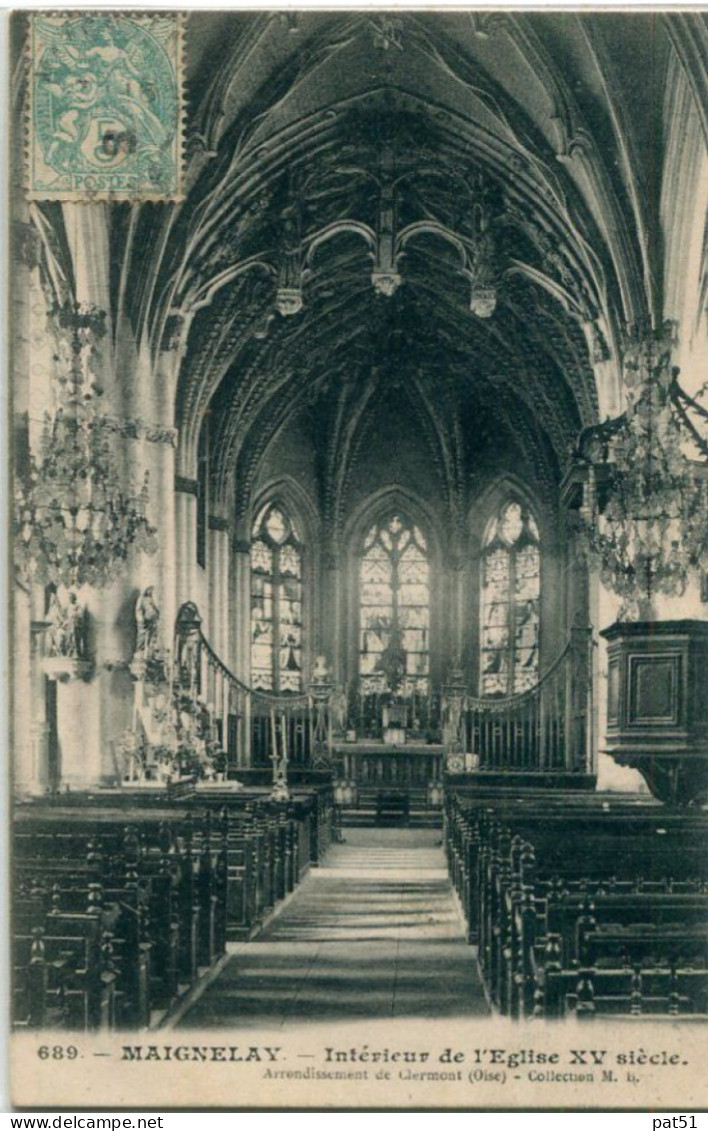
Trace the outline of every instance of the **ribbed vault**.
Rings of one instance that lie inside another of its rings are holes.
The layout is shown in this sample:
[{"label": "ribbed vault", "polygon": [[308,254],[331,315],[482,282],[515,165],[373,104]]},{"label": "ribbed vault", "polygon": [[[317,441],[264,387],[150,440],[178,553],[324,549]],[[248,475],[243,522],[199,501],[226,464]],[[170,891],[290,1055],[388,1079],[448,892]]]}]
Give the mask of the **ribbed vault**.
[{"label": "ribbed vault", "polygon": [[[305,414],[312,427],[324,517],[332,533],[340,526],[346,486],[381,398],[395,388],[415,418],[439,479],[449,521],[457,525],[468,485],[478,473],[483,430],[503,436],[512,457],[533,470],[540,491],[553,494],[578,432],[620,404],[619,377],[625,338],[660,325],[664,315],[665,263],[661,211],[671,212],[671,192],[688,192],[688,181],[668,178],[662,162],[674,125],[669,108],[691,103],[705,129],[706,114],[697,61],[708,56],[705,18],[700,14],[497,12],[188,13],[188,190],[179,205],[113,206],[110,223],[113,327],[155,358],[168,341],[177,344],[179,362],[174,397],[182,471],[194,470],[200,428],[210,415],[212,499],[234,512],[247,511],[263,458],[293,414]],[[57,287],[72,287],[59,206],[36,208]]]}]

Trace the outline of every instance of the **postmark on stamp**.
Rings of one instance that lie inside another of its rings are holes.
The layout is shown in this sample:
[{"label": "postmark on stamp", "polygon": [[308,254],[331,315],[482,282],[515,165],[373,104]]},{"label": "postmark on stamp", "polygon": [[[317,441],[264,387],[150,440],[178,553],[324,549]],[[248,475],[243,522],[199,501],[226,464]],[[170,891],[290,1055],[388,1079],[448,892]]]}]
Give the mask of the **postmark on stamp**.
[{"label": "postmark on stamp", "polygon": [[28,148],[28,195],[35,200],[174,200],[182,195],[182,15],[175,12],[114,12],[57,12],[32,15],[30,22],[29,53],[30,106]]}]

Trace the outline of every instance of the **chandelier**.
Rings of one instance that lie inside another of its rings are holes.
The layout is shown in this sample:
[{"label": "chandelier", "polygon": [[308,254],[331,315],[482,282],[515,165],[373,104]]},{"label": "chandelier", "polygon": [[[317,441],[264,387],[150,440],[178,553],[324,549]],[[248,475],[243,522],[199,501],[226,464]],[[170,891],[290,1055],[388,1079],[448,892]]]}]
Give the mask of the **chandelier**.
[{"label": "chandelier", "polygon": [[671,366],[668,342],[653,338],[628,347],[625,357],[626,412],[621,416],[584,432],[580,438],[579,455],[586,468],[580,517],[590,558],[598,566],[602,583],[622,598],[624,616],[635,610],[641,619],[651,619],[653,599],[659,594],[683,595],[691,572],[708,567],[708,410],[683,390],[678,381],[679,369]]},{"label": "chandelier", "polygon": [[46,413],[38,450],[29,452],[16,479],[14,502],[15,562],[20,582],[61,585],[71,588],[87,584],[101,589],[124,572],[132,551],[156,552],[155,528],[147,521],[148,472],[138,492],[126,492],[111,440],[114,429],[108,417],[99,411],[98,401],[101,391],[93,371],[97,344],[105,333],[105,313],[85,303],[54,308],[59,345],[56,361],[59,392],[57,408]]}]

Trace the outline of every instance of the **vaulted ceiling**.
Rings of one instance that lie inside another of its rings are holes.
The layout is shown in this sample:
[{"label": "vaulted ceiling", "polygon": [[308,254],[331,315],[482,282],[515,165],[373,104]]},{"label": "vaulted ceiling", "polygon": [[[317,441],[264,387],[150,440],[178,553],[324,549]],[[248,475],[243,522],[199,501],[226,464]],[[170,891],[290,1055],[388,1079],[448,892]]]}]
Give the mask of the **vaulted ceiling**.
[{"label": "vaulted ceiling", "polygon": [[682,91],[706,132],[708,36],[704,14],[527,12],[340,12],[244,13],[190,12],[187,18],[188,183],[184,201],[176,205],[114,206],[111,229],[116,313],[153,352],[176,332],[181,350],[175,412],[185,462],[195,451],[202,420],[210,413],[215,497],[247,499],[265,452],[294,413],[307,413],[329,487],[326,494],[334,522],[341,498],[330,484],[346,477],[378,402],[394,388],[417,419],[450,501],[460,490],[482,434],[498,432],[548,487],[559,481],[578,431],[615,407],[622,342],[664,318],[665,257],[661,213],[671,108]]}]

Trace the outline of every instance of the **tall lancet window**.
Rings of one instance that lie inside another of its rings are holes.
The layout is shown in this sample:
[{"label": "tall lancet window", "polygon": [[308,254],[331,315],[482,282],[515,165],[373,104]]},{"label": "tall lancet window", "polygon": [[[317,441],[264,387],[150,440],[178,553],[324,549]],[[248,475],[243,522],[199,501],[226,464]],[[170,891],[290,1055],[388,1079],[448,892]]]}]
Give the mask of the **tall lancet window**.
[{"label": "tall lancet window", "polygon": [[365,538],[360,567],[360,673],[362,694],[389,692],[409,698],[415,692],[427,694],[429,673],[429,568],[427,542],[420,528],[397,513],[372,527]]},{"label": "tall lancet window", "polygon": [[302,691],[302,544],[295,526],[283,506],[272,502],[261,510],[252,528],[251,557],[251,683],[254,688],[282,693]]},{"label": "tall lancet window", "polygon": [[481,695],[509,695],[527,690],[537,682],[539,665],[540,546],[538,528],[533,516],[517,500],[507,500],[489,526],[484,545],[481,569]]}]

